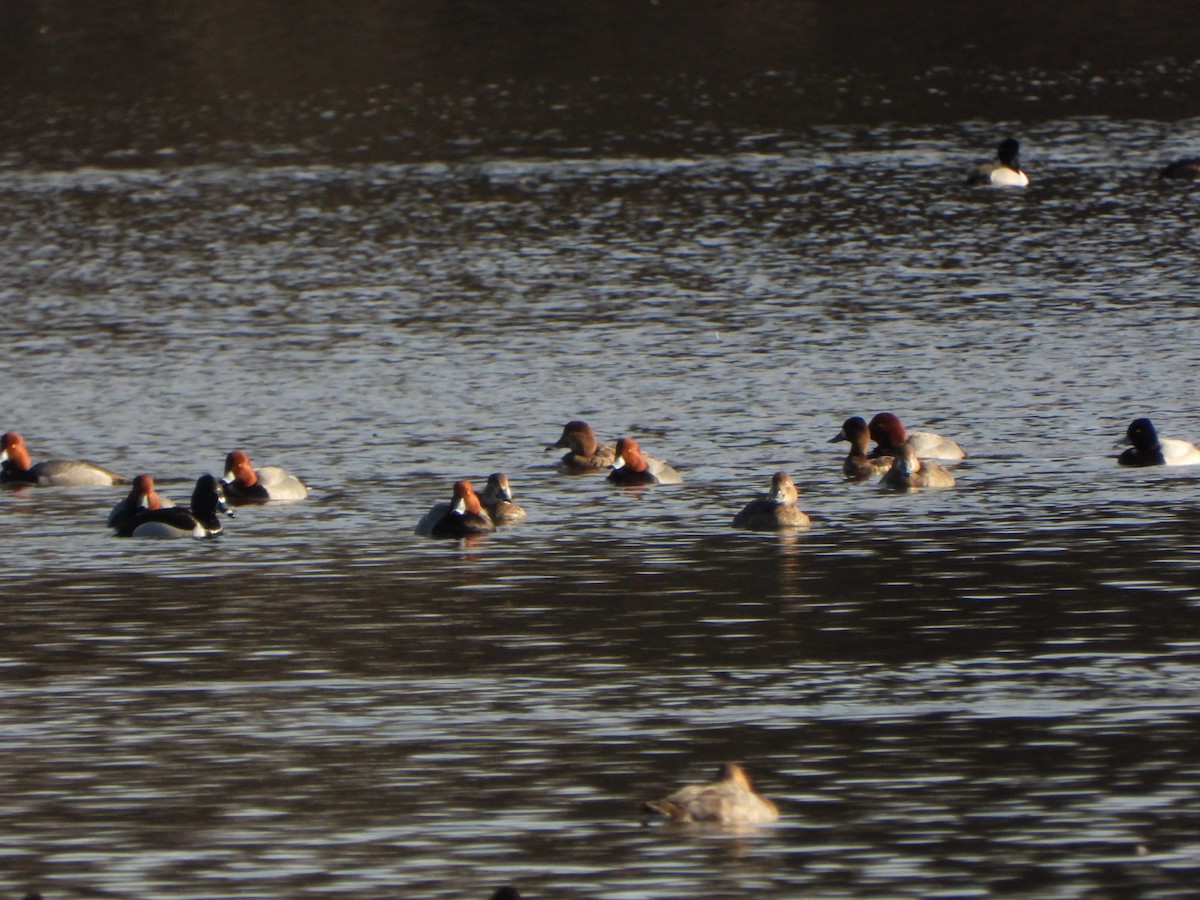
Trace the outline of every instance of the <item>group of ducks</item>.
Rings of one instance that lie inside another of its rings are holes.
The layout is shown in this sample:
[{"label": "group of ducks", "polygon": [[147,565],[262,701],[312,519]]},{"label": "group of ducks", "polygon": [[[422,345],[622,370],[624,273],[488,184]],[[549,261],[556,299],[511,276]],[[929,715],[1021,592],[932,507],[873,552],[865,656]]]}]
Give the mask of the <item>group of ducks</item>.
[{"label": "group of ducks", "polygon": [[261,504],[274,500],[294,500],[306,498],[309,490],[299,478],[277,467],[255,468],[243,450],[232,450],[226,457],[223,477],[219,480],[209,473],[197,479],[188,507],[183,507],[158,494],[151,476],[143,473],[131,479],[102,466],[79,460],[50,460],[33,464],[21,434],[7,431],[0,439],[0,484],[11,486],[91,486],[132,485],[129,494],[116,504],[108,516],[107,523],[118,536],[160,538],[217,536],[224,530],[218,512],[232,515],[227,505]]},{"label": "group of ducks", "polygon": [[[158,538],[219,536],[223,529],[218,513],[233,515],[228,506],[305,499],[309,489],[299,478],[276,466],[255,468],[244,450],[227,453],[222,479],[206,473],[197,480],[188,507],[177,506],[157,493],[152,476],[141,474],[131,480],[105,467],[79,460],[51,460],[33,464],[21,435],[9,431],[0,438],[0,484],[56,486],[131,485],[130,492],[110,512],[107,523],[118,536]],[[882,487],[900,491],[954,486],[956,477],[941,462],[958,462],[968,455],[954,439],[924,431],[909,432],[894,413],[879,413],[869,423],[859,416],[849,417],[829,443],[845,441],[851,445],[841,470],[849,481],[876,479]],[[600,444],[588,423],[578,420],[566,423],[560,438],[546,450],[566,449],[556,468],[567,474],[607,473],[608,482],[624,486],[682,483],[682,476],[665,461],[644,453],[634,437],[622,437],[613,444]],[[435,537],[464,538],[525,521],[526,511],[516,503],[507,475],[493,472],[480,494],[468,479],[454,482],[451,501],[435,504],[418,522],[415,533]],[[775,472],[768,492],[747,504],[733,519],[732,526],[755,531],[807,527],[811,520],[798,506],[798,491],[789,473]],[[1129,446],[1116,459],[1123,466],[1200,465],[1200,448],[1181,439],[1161,438],[1149,418],[1138,418],[1129,425],[1124,439]]]},{"label": "group of ducks", "polygon": [[[925,431],[909,432],[893,413],[878,413],[869,423],[859,416],[848,418],[829,443],[844,441],[851,445],[842,467],[846,480],[863,481],[876,478],[882,487],[898,491],[955,486],[955,475],[938,461],[953,463],[968,455],[955,439]],[[567,422],[559,439],[546,450],[566,449],[556,468],[567,474],[607,473],[608,482],[629,486],[682,483],[683,478],[666,461],[644,454],[634,437],[622,437],[613,444],[600,444],[592,428],[582,420]],[[470,481],[456,481],[451,503],[438,503],[419,522],[416,533],[433,536],[464,537],[491,532],[498,526],[524,521],[526,512],[515,504],[506,475],[493,474],[481,496],[476,494]],[[788,472],[774,473],[768,493],[749,502],[732,520],[733,527],[754,530],[776,530],[808,527],[810,517],[798,507],[798,490]],[[1138,418],[1128,427],[1124,441],[1130,445],[1116,460],[1123,466],[1183,465],[1200,464],[1200,448],[1180,439],[1160,438],[1149,418]]]},{"label": "group of ducks", "polygon": [[[1019,142],[1011,137],[1002,141],[997,148],[997,154],[994,159],[977,164],[971,171],[967,180],[967,185],[1027,186],[1030,182],[1027,174],[1019,168]],[[1200,179],[1200,158],[1189,158],[1172,162],[1159,170],[1159,179]]]}]

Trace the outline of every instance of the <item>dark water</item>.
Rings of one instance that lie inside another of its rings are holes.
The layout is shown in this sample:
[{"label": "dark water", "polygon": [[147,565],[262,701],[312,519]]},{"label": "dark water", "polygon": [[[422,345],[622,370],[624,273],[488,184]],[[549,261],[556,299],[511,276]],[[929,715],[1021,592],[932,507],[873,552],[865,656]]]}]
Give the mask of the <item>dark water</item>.
[{"label": "dark water", "polygon": [[[7,490],[0,498],[4,615],[0,635],[0,890],[58,897],[485,897],[502,882],[538,897],[1190,897],[1200,866],[1200,595],[1196,472],[1117,469],[1113,446],[1133,416],[1150,415],[1168,435],[1197,438],[1196,191],[1154,179],[1157,164],[1198,150],[1196,27],[1173,3],[1008,8],[998,18],[969,3],[886,11],[864,4],[300,4],[286,20],[218,5],[109,3],[87,9],[32,3],[2,12],[0,248],[5,428],[22,431],[35,457],[81,456],[155,477],[177,501],[234,446],[301,474],[314,489],[308,502],[240,511],[219,542],[117,541],[102,526],[115,490]],[[884,410],[959,438],[970,452],[955,489],[896,496],[840,481],[841,447],[826,443],[846,416]],[[636,802],[708,776],[725,759],[741,759],[783,812],[780,824],[745,833],[642,828]],[[578,416],[609,437],[630,433],[681,469],[686,484],[634,493],[555,473],[543,447]],[[416,538],[411,526],[457,479],[506,470],[531,521],[470,545]],[[789,537],[731,532],[728,520],[781,467],[796,476],[813,528]],[[964,168],[1012,132],[1034,183],[1024,191],[967,190]]]}]

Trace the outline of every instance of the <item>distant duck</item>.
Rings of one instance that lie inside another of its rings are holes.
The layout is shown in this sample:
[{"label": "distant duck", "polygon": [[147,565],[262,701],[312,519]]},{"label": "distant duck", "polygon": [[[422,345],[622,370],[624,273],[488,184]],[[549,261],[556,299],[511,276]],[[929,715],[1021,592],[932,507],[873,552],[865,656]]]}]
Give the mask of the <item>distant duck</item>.
[{"label": "distant duck", "polygon": [[585,421],[575,420],[566,424],[558,441],[548,446],[547,451],[566,448],[568,452],[558,462],[558,470],[571,474],[581,474],[607,471],[612,465],[615,457],[615,448],[610,444],[599,444],[592,428]]},{"label": "distant duck", "polygon": [[904,444],[899,447],[893,465],[881,479],[880,484],[894,490],[905,490],[930,487],[949,487],[955,485],[955,478],[951,472],[934,462],[920,460],[911,446]]},{"label": "distant duck", "polygon": [[235,450],[226,455],[225,470],[222,480],[226,483],[226,497],[232,505],[260,504],[275,500],[298,500],[308,497],[308,489],[299,478],[278,467],[267,466],[256,469],[252,466],[248,456],[243,450]]},{"label": "distant duck", "polygon": [[461,479],[454,484],[451,502],[435,504],[418,522],[415,532],[423,536],[458,538],[488,533],[495,530],[495,526],[485,510],[470,481]]},{"label": "distant duck", "polygon": [[643,810],[662,814],[675,823],[712,823],[722,825],[749,825],[775,822],[779,817],[778,809],[773,802],[755,792],[747,775],[740,765],[726,762],[717,772],[717,780],[710,784],[686,786],[663,799],[644,803]]},{"label": "distant duck", "polygon": [[500,473],[494,473],[488,477],[486,485],[480,495],[481,503],[496,526],[516,524],[526,521],[526,511],[514,502],[514,498],[507,475]]},{"label": "distant duck", "polygon": [[137,538],[176,538],[189,537],[202,538],[219,536],[224,529],[217,512],[233,515],[226,507],[222,483],[212,475],[206,474],[198,479],[193,491],[189,507],[165,507],[157,509],[144,509],[136,515],[127,536]]},{"label": "distant duck", "polygon": [[147,474],[140,474],[133,479],[131,492],[113,507],[107,519],[107,525],[115,530],[118,536],[130,536],[137,515],[143,511],[175,507],[174,502],[168,498],[163,498],[156,492],[152,477]]},{"label": "distant duck", "polygon": [[735,516],[732,522],[733,527],[761,531],[809,527],[810,517],[798,508],[798,492],[790,475],[782,471],[774,474],[767,496],[754,499]]},{"label": "distant duck", "polygon": [[935,433],[922,431],[908,432],[900,419],[892,413],[879,413],[873,417],[869,424],[869,434],[878,446],[872,451],[871,456],[894,455],[901,444],[912,446],[918,457],[924,459],[960,460],[966,457],[966,452],[955,440]]},{"label": "distant duck", "polygon": [[1160,438],[1154,426],[1148,418],[1137,418],[1129,425],[1124,442],[1131,445],[1117,457],[1119,465],[1133,467],[1160,466],[1179,466],[1200,464],[1200,450],[1193,444],[1182,439]]},{"label": "distant duck", "polygon": [[622,437],[616,443],[612,472],[608,475],[608,481],[622,485],[655,484],[671,484],[682,483],[683,479],[675,469],[663,461],[643,454],[636,440],[631,437]]},{"label": "distant duck", "polygon": [[10,431],[0,437],[0,483],[46,486],[108,486],[129,484],[128,478],[101,466],[89,462],[74,460],[50,460],[31,465],[30,455],[20,434]]},{"label": "distant duck", "polygon": [[844,421],[841,431],[828,442],[848,441],[852,446],[843,463],[843,473],[847,479],[862,480],[881,477],[892,466],[894,455],[869,456],[868,451],[871,438],[867,422],[861,417],[854,416]]},{"label": "distant duck", "polygon": [[1029,178],[1019,167],[1019,144],[1017,140],[1008,137],[998,145],[996,159],[988,162],[980,163],[973,169],[968,178],[967,185],[1024,186],[1029,185]]},{"label": "distant duck", "polygon": [[1190,158],[1172,162],[1159,171],[1159,179],[1167,179],[1194,180],[1200,177],[1200,158]]}]

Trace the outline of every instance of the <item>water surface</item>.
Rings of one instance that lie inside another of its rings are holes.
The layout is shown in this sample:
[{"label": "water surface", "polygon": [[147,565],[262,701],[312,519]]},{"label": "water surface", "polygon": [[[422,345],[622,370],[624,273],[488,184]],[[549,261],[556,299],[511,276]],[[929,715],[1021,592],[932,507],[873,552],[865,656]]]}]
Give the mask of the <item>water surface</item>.
[{"label": "water surface", "polygon": [[[964,109],[1000,46],[972,57],[955,20],[944,20],[943,51],[846,61],[856,39],[885,48],[885,22],[859,33],[816,5],[805,6],[813,64],[786,68],[790,16],[745,19],[763,59],[680,50],[628,73],[599,54],[522,55],[520,65],[454,50],[439,68],[410,28],[390,78],[374,52],[340,82],[327,73],[343,44],[315,57],[326,91],[279,76],[259,90],[232,64],[207,63],[240,91],[180,77],[172,24],[147,26],[143,57],[172,90],[122,106],[142,89],[118,66],[75,88],[59,20],[16,31],[46,55],[7,70],[9,154],[0,172],[5,427],[22,431],[35,457],[84,456],[132,473],[148,470],[177,502],[235,446],[301,474],[314,489],[306,503],[240,510],[219,541],[163,543],[115,540],[102,527],[117,490],[15,490],[0,495],[5,615],[0,637],[0,811],[5,889],[71,897],[482,897],[506,881],[535,897],[1190,896],[1198,857],[1195,693],[1200,687],[1195,473],[1116,468],[1114,444],[1134,416],[1150,415],[1168,435],[1198,436],[1194,190],[1154,179],[1155,166],[1200,145],[1200,119],[1184,118],[1169,87],[1191,77],[1171,23],[1131,26],[1126,59],[1104,41],[1065,44],[1058,59],[1009,53],[1003,73],[1046,69],[1024,103]],[[955,489],[899,496],[839,480],[842,446],[827,443],[847,415],[884,411],[955,436],[969,449]],[[740,759],[784,812],[780,824],[744,834],[642,827],[636,803],[707,776],[725,759]],[[570,418],[587,418],[607,439],[628,433],[681,468],[686,484],[631,493],[554,471],[548,445]],[[531,521],[469,545],[417,538],[411,527],[457,478],[507,471]],[[728,521],[781,467],[796,476],[813,528],[785,537],[732,532]],[[1034,184],[1024,191],[967,190],[965,167],[1016,133]],[[515,32],[526,51],[582,29],[562,19]],[[779,103],[803,89],[822,98],[791,123]],[[633,93],[661,116],[616,115]],[[554,97],[598,85],[581,107]],[[704,83],[721,99],[697,118]],[[477,15],[463,42],[489,32]],[[247,41],[271,23],[246,22]]]}]

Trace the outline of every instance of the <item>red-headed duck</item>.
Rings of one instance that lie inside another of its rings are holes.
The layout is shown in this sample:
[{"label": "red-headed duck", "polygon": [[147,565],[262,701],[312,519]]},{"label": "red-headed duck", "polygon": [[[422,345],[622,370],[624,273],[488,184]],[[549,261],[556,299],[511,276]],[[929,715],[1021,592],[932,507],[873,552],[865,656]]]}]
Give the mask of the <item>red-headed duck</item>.
[{"label": "red-headed duck", "polygon": [[593,430],[586,422],[575,420],[566,424],[560,437],[557,442],[547,447],[547,451],[566,448],[568,452],[561,458],[557,466],[559,470],[569,474],[581,474],[607,471],[612,465],[615,457],[614,446],[607,444],[599,444]]},{"label": "red-headed duck", "polygon": [[274,500],[299,500],[308,497],[308,489],[299,478],[278,467],[267,466],[256,469],[252,466],[248,456],[243,450],[235,450],[227,454],[223,479],[226,484],[226,499],[233,505],[259,504]]},{"label": "red-headed duck", "polygon": [[905,490],[929,487],[947,487],[955,485],[955,478],[951,472],[934,462],[920,460],[910,445],[902,444],[897,451],[897,455],[892,466],[882,478],[880,484],[895,490]]},{"label": "red-headed duck", "polygon": [[437,503],[421,519],[415,529],[417,534],[435,537],[451,537],[456,538],[487,533],[495,530],[495,525],[484,509],[470,481],[461,479],[454,484],[451,503]]},{"label": "red-headed duck", "polygon": [[869,425],[870,436],[878,445],[871,456],[895,455],[898,448],[904,444],[911,446],[920,459],[959,460],[965,458],[967,454],[955,440],[930,432],[908,432],[898,417],[890,413],[879,413],[873,417]]},{"label": "red-headed duck", "polygon": [[673,822],[688,823],[713,823],[723,825],[749,825],[775,822],[779,817],[778,809],[772,801],[755,792],[747,775],[740,765],[726,762],[718,771],[716,781],[710,784],[686,786],[663,799],[644,803],[644,810],[662,814]]},{"label": "red-headed duck", "polygon": [[798,492],[792,478],[788,473],[780,471],[773,475],[769,494],[753,500],[735,516],[732,523],[733,527],[760,531],[807,527],[810,523],[809,516],[797,507]]},{"label": "red-headed duck", "polygon": [[894,457],[890,455],[868,456],[868,450],[871,438],[867,422],[861,417],[855,416],[845,420],[841,431],[828,442],[848,441],[852,445],[843,465],[843,473],[847,479],[862,480],[881,477],[891,467]]},{"label": "red-headed duck", "polygon": [[1171,179],[1194,180],[1200,178],[1200,158],[1189,158],[1172,162],[1160,170],[1158,175],[1159,179]]},{"label": "red-headed duck", "polygon": [[515,503],[508,477],[502,473],[494,473],[488,476],[487,482],[480,496],[481,503],[496,526],[517,524],[525,521],[527,517],[524,509]]},{"label": "red-headed duck", "polygon": [[682,483],[683,479],[676,470],[663,461],[643,455],[637,442],[633,437],[623,437],[616,442],[613,469],[607,478],[611,482],[624,485],[651,484],[673,484]]},{"label": "red-headed duck", "polygon": [[1119,455],[1117,460],[1120,465],[1134,467],[1157,466],[1179,466],[1200,464],[1200,448],[1182,439],[1160,438],[1154,426],[1148,418],[1138,418],[1129,425],[1124,442],[1131,445]]},{"label": "red-headed duck", "polygon": [[233,516],[226,507],[222,483],[209,473],[197,479],[189,507],[176,507],[142,510],[135,517],[128,535],[137,538],[149,538],[216,537],[222,533],[223,527],[217,511]]},{"label": "red-headed duck", "polygon": [[112,528],[121,536],[129,536],[132,530],[134,521],[138,513],[144,510],[154,510],[162,508],[172,508],[176,505],[168,498],[161,497],[156,491],[152,477],[147,474],[140,474],[133,479],[131,492],[114,506],[107,519],[107,525]]},{"label": "red-headed duck", "polygon": [[1019,142],[1009,137],[998,145],[996,159],[977,164],[968,177],[967,185],[1025,186],[1029,185],[1029,177],[1019,168]]},{"label": "red-headed duck", "polygon": [[129,484],[129,479],[108,469],[85,461],[67,460],[50,460],[31,465],[30,455],[20,434],[9,431],[0,438],[0,483],[37,485],[42,486],[107,486]]}]

